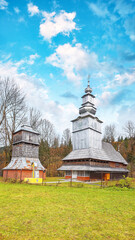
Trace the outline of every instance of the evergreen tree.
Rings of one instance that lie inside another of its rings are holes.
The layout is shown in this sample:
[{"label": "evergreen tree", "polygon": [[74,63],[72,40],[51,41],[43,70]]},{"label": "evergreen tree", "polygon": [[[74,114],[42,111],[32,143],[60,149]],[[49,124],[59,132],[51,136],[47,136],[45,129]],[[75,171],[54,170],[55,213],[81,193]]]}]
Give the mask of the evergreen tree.
[{"label": "evergreen tree", "polygon": [[42,138],[40,143],[39,150],[39,158],[44,167],[47,167],[50,162],[50,148],[48,143],[45,139],[45,142]]}]

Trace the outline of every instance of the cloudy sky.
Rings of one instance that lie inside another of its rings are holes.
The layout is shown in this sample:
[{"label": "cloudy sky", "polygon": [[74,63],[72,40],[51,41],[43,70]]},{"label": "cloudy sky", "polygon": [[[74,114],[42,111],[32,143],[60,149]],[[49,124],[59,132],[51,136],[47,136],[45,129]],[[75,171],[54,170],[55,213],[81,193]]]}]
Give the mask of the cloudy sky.
[{"label": "cloudy sky", "polygon": [[0,0],[0,77],[9,76],[14,79],[26,94],[28,104],[40,110],[45,118],[51,121],[59,134],[66,128],[71,126],[70,120],[78,116],[78,109],[81,104],[81,97],[87,84],[87,75],[91,74],[90,84],[96,97],[97,111],[97,116],[104,121],[104,125],[115,123],[119,132],[126,121],[135,119],[135,18],[135,0],[110,0],[105,1],[75,0],[45,0],[35,0],[31,1],[25,0]]}]

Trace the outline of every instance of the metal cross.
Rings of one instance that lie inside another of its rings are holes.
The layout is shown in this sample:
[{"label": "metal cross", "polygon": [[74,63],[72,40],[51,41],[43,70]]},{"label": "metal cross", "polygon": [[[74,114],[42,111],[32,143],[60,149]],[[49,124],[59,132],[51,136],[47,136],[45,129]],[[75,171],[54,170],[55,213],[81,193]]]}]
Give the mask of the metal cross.
[{"label": "metal cross", "polygon": [[88,76],[88,86],[90,86],[90,83],[89,78],[90,80],[90,73]]}]

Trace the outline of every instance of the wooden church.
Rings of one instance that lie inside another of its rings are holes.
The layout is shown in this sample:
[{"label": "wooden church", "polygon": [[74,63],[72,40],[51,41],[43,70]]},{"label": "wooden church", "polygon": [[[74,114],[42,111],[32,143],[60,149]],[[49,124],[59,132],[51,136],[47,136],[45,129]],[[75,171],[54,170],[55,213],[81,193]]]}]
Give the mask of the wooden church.
[{"label": "wooden church", "polygon": [[32,178],[32,177],[45,179],[46,175],[46,173],[45,169],[40,162],[39,157],[39,133],[35,131],[28,125],[22,125],[20,129],[16,131],[13,135],[12,157],[12,158],[10,162],[3,170],[3,176],[5,179],[10,178],[22,180],[24,180],[24,178]]},{"label": "wooden church", "polygon": [[128,172],[127,167],[127,163],[120,153],[116,151],[110,143],[102,142],[102,133],[101,128],[102,122],[99,118],[95,116],[96,112],[96,108],[94,103],[95,97],[92,93],[92,89],[91,89],[88,80],[88,85],[86,89],[85,88],[85,93],[82,97],[82,105],[79,109],[79,115],[76,119],[72,120],[72,135],[73,151],[66,156],[63,160],[63,165],[57,171],[65,171],[65,178],[67,179],[71,178],[85,181],[102,179],[106,180],[123,178],[123,176],[127,176]]}]

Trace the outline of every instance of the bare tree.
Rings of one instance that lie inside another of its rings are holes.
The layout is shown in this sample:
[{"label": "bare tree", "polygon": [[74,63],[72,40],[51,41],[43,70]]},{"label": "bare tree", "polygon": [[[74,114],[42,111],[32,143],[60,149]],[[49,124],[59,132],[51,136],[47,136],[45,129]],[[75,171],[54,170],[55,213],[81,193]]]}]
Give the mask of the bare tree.
[{"label": "bare tree", "polygon": [[126,122],[125,126],[123,128],[126,134],[128,134],[128,137],[131,138],[135,136],[135,124],[131,121],[127,121],[129,122]]},{"label": "bare tree", "polygon": [[68,129],[66,129],[63,131],[62,140],[62,144],[66,146],[69,145],[69,144],[71,140],[71,136],[70,129],[66,128]]},{"label": "bare tree", "polygon": [[38,130],[40,128],[42,121],[41,116],[41,112],[40,111],[33,108],[30,108],[29,111],[29,119],[30,125],[34,130]]},{"label": "bare tree", "polygon": [[112,124],[108,125],[105,127],[104,135],[103,140],[103,141],[112,143],[113,142],[114,142],[116,134],[116,128],[114,124],[110,125]]},{"label": "bare tree", "polygon": [[53,124],[48,120],[44,119],[42,119],[41,124],[39,130],[40,128],[39,132],[40,130],[41,139],[43,139],[43,141],[47,141],[50,147],[51,146],[52,146],[54,142],[55,136],[56,136]]},{"label": "bare tree", "polygon": [[0,127],[3,122],[6,115],[7,114],[10,112],[13,104],[13,99],[15,94],[16,88],[15,90],[15,85],[9,78],[1,79],[0,77]]},{"label": "bare tree", "polygon": [[26,119],[26,112],[25,97],[21,90],[19,88],[15,83],[12,79],[11,81],[9,78],[2,81],[1,82],[1,97],[0,104],[2,112],[1,110],[0,114],[1,118],[0,125],[0,131],[1,139],[3,139],[3,144],[7,150],[6,153],[6,155],[8,150],[8,154],[10,158],[11,156],[13,139],[13,133]]}]

